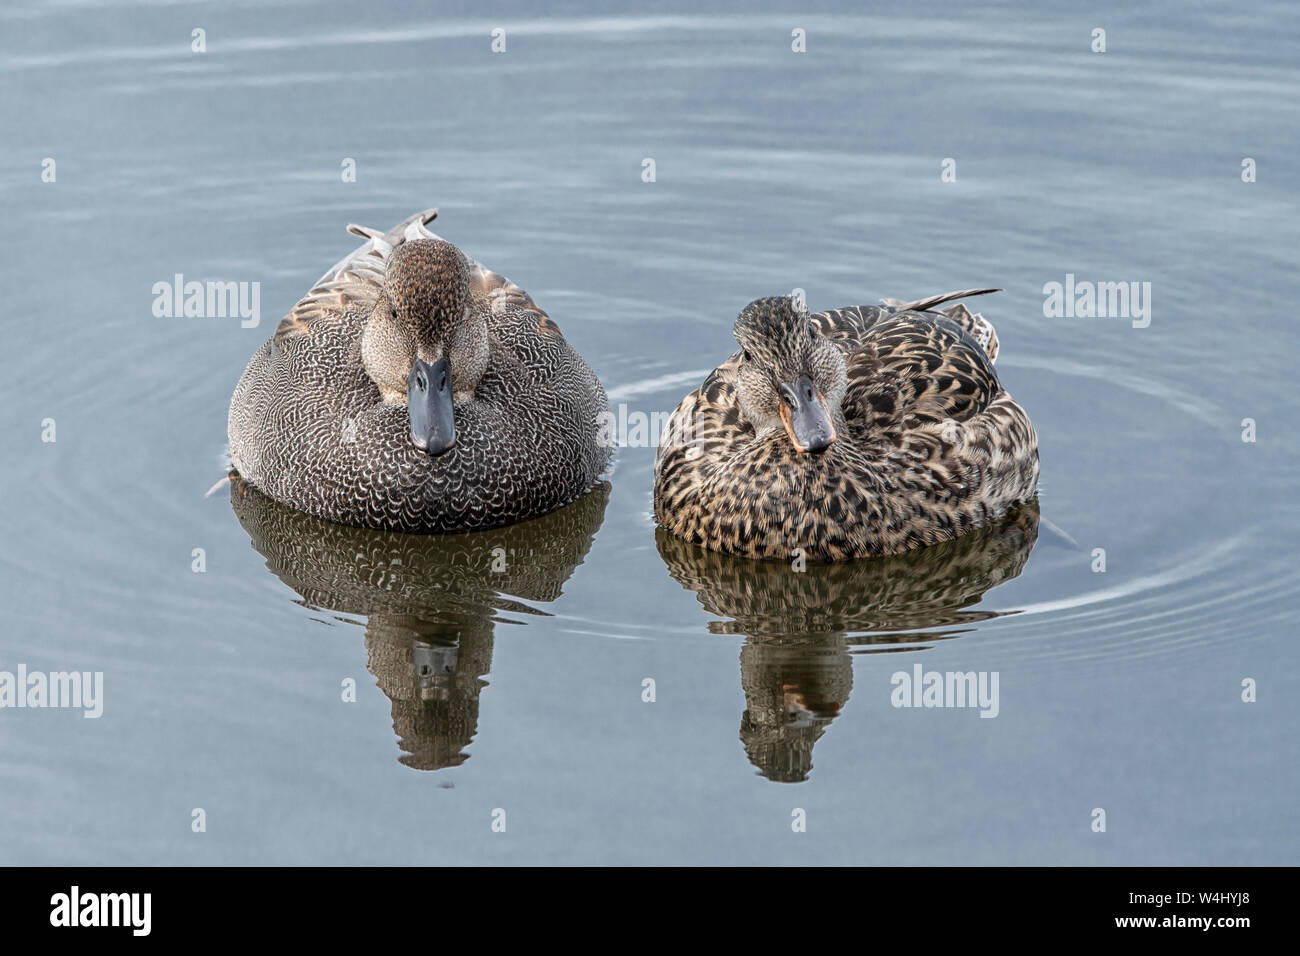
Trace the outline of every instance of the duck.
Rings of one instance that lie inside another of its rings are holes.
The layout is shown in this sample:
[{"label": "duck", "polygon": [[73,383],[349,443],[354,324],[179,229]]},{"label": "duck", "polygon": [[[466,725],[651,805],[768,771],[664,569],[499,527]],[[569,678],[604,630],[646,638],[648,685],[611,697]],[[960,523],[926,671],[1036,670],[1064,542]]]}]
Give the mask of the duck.
[{"label": "duck", "polygon": [[654,461],[654,519],[664,530],[701,548],[750,558],[836,562],[903,553],[953,538],[992,523],[1036,496],[1039,473],[1037,434],[1026,412],[1004,389],[993,367],[1001,345],[992,324],[958,300],[1002,290],[968,289],[911,301],[883,298],[882,303],[810,313],[801,295],[757,299],[742,310],[732,329],[739,348],[678,405],[667,421]]},{"label": "duck", "polygon": [[489,529],[540,516],[572,501],[594,485],[611,457],[607,401],[603,385],[546,312],[519,286],[476,262],[427,228],[438,212],[428,208],[385,232],[352,224],[347,230],[366,241],[322,276],[250,360],[233,393],[227,420],[232,474],[279,503],[337,524],[409,533],[453,533]]}]

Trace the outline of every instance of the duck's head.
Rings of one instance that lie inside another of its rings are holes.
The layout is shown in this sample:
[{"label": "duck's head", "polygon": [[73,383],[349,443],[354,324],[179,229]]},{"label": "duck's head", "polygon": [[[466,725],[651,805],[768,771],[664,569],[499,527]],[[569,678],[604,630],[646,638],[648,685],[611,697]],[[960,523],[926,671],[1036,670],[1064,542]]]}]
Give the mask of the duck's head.
[{"label": "duck's head", "polygon": [[439,239],[419,239],[398,245],[388,258],[384,283],[362,337],[362,358],[365,369],[377,385],[384,401],[408,404],[412,444],[431,455],[439,455],[451,448],[456,440],[454,406],[471,398],[489,362],[486,317],[472,308],[469,261],[454,245]]},{"label": "duck's head", "polygon": [[742,350],[737,377],[737,394],[741,412],[759,435],[782,428],[798,453],[822,452],[838,439],[835,421],[840,419],[840,406],[846,390],[845,359],[838,348],[814,329],[807,308],[790,296],[758,299],[742,310],[732,330]]}]

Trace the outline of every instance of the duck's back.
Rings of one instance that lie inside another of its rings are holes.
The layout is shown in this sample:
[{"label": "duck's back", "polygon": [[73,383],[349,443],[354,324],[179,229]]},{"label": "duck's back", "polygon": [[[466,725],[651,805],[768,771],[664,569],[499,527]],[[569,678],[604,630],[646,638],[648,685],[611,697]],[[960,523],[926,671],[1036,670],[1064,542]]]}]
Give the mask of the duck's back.
[{"label": "duck's back", "polygon": [[845,356],[847,387],[843,407],[849,425],[874,430],[946,421],[964,422],[986,410],[1002,389],[991,358],[974,337],[957,321],[946,315],[863,306],[820,313],[811,319],[821,333],[835,342]]},{"label": "duck's back", "polygon": [[383,402],[360,357],[361,336],[382,282],[384,263],[392,248],[407,239],[433,237],[423,226],[432,215],[425,212],[385,234],[359,229],[371,241],[330,270],[279,326],[275,335],[255,353],[233,395],[228,424],[232,462],[240,475],[274,499],[319,517],[347,524],[412,532],[451,532],[493,527],[546,513],[578,496],[598,477],[610,454],[601,428],[608,405],[599,380],[546,316],[519,287],[473,262],[473,306],[486,314],[489,332],[489,365],[471,401],[455,406],[457,444],[436,458],[411,445],[407,406]]}]

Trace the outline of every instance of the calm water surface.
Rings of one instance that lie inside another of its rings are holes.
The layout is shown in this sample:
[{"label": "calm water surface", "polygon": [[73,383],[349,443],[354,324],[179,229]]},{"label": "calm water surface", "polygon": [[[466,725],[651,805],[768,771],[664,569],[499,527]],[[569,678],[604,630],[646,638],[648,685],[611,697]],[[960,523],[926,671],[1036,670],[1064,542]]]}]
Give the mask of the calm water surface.
[{"label": "calm water surface", "polygon": [[[654,3],[635,16],[598,19],[569,4],[543,20],[527,9],[399,5],[358,18],[356,4],[81,3],[8,4],[0,13],[0,254],[6,264],[0,669],[104,671],[103,717],[66,710],[0,710],[0,860],[10,863],[1297,863],[1296,415],[1300,18],[1288,3],[1001,6],[934,5],[741,17],[729,7]],[[731,321],[750,299],[803,287],[814,310],[990,284],[1007,290],[979,304],[999,329],[1003,382],[1032,415],[1042,442],[1039,504],[980,534],[917,555],[805,573],[702,553],[655,532],[650,513],[652,447],[623,447],[606,484],[567,509],[511,530],[444,539],[365,534],[297,516],[238,486],[203,497],[223,473],[227,403],[247,359],[315,278],[354,245],[347,222],[385,228],[431,204],[442,209],[435,230],[531,291],[630,413],[666,411],[732,351]],[[152,286],[175,276],[260,283],[260,320],[155,318]],[[891,707],[892,673],[924,669],[999,673],[1000,712]],[[1151,322],[1044,317],[1044,283],[1076,279],[1151,283]],[[1107,30],[1107,53],[1090,52],[1092,28]],[[1241,702],[1243,679],[1258,681],[1257,703]],[[793,28],[807,31],[807,53],[791,52]],[[793,809],[807,811],[807,833],[791,833]],[[506,28],[506,53],[490,51],[495,26]],[[506,809],[507,833],[491,832],[493,809]],[[1092,809],[1106,809],[1106,833],[1091,832]]]}]

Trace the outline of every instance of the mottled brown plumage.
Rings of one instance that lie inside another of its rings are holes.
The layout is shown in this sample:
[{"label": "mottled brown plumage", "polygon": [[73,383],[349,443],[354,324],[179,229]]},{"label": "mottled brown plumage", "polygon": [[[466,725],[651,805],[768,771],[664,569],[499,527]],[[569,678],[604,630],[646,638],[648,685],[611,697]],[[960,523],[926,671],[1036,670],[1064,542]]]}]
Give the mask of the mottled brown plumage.
[{"label": "mottled brown plumage", "polygon": [[921,300],[841,309],[811,315],[792,297],[756,300],[742,312],[734,330],[742,349],[717,368],[675,410],[655,460],[654,508],[657,521],[675,535],[710,549],[749,557],[786,559],[801,553],[814,560],[835,561],[902,552],[948,539],[985,525],[1035,494],[1038,477],[1037,437],[1027,415],[1002,387],[992,365],[1000,346],[990,323],[959,304],[938,313],[932,309],[953,299],[997,290],[969,290]]}]

